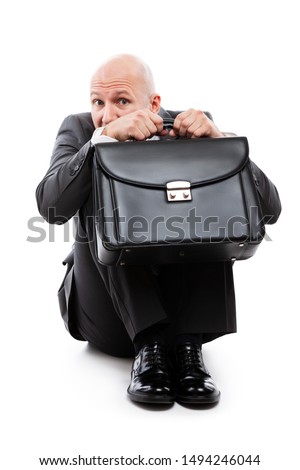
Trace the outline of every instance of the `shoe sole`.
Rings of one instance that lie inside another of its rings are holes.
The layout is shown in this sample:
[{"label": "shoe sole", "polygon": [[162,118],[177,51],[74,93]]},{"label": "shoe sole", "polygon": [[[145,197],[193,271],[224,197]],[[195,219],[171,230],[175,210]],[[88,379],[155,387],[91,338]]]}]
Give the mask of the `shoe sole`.
[{"label": "shoe sole", "polygon": [[217,396],[211,397],[192,397],[180,396],[176,396],[176,401],[180,404],[202,405],[211,404],[215,404],[219,402],[220,398],[220,392]]},{"label": "shoe sole", "polygon": [[147,404],[165,404],[163,405],[170,404],[174,404],[175,400],[175,397],[156,395],[146,396],[143,394],[134,393],[130,393],[128,390],[127,393],[130,399],[135,402]]}]

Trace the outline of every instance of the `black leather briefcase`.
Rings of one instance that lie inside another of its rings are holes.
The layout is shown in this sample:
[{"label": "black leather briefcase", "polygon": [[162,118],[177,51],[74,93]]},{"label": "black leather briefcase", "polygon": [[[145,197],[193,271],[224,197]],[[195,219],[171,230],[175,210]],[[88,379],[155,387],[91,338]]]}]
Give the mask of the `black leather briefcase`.
[{"label": "black leather briefcase", "polygon": [[258,196],[252,175],[247,138],[243,137],[229,137],[225,138],[212,138],[102,143],[95,146],[93,174],[93,183],[95,218],[95,232],[98,260],[104,264],[157,264],[187,262],[242,260],[251,257],[264,237],[264,228]]}]

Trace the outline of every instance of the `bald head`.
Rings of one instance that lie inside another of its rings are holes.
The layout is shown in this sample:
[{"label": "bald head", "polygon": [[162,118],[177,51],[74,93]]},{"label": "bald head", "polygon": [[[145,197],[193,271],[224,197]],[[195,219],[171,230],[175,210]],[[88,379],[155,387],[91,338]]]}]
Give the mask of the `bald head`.
[{"label": "bald head", "polygon": [[121,54],[113,56],[100,65],[100,66],[93,75],[91,81],[91,86],[96,81],[100,80],[104,82],[112,78],[130,77],[141,86],[143,92],[148,97],[155,92],[155,87],[152,72],[149,66],[139,58],[133,55],[127,54]]},{"label": "bald head", "polygon": [[91,91],[92,115],[95,126],[100,124],[106,123],[116,119],[122,115],[128,113],[141,109],[149,109],[156,114],[160,107],[160,96],[156,94],[152,72],[148,65],[138,57],[127,54],[121,54],[110,58],[100,65],[93,75],[91,81]]}]

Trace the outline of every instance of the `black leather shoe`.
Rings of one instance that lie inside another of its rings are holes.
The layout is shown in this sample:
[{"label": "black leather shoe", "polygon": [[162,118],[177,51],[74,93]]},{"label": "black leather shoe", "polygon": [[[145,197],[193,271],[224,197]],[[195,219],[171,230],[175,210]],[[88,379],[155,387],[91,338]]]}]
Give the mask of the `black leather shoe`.
[{"label": "black leather shoe", "polygon": [[173,359],[173,367],[176,399],[179,403],[188,404],[208,404],[217,403],[220,397],[220,393],[213,381],[206,368],[203,361],[201,349],[199,345],[191,343],[186,343],[176,347]]},{"label": "black leather shoe", "polygon": [[138,354],[135,358],[132,369],[130,386],[129,386],[127,391],[131,400],[142,403],[161,404],[171,404],[175,402],[175,397],[168,368],[167,357],[165,347],[158,342],[154,342],[141,348]]}]

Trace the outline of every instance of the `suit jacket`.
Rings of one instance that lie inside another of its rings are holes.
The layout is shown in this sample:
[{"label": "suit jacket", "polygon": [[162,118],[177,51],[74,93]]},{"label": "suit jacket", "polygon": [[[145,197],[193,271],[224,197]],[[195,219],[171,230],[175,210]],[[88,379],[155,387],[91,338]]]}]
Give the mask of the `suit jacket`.
[{"label": "suit jacket", "polygon": [[[58,133],[52,155],[49,169],[37,188],[36,195],[39,212],[48,222],[61,224],[67,222],[73,215],[78,214],[79,220],[78,231],[83,230],[82,236],[87,238],[93,246],[93,225],[92,218],[93,212],[92,189],[92,162],[94,150],[91,145],[90,140],[94,131],[94,127],[90,113],[82,113],[68,116],[63,122]],[[260,199],[263,215],[268,216],[268,223],[275,223],[280,215],[281,207],[279,196],[275,186],[255,164],[251,162],[255,182]],[[61,311],[67,328],[74,337],[81,339],[72,322],[68,310],[68,304],[70,299],[72,270],[69,262],[67,278],[60,288],[60,301]],[[174,111],[166,111],[161,108],[160,115],[164,117],[174,117],[179,113]],[[233,285],[228,286],[234,293],[233,278],[231,274],[229,282]]]}]

